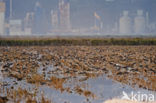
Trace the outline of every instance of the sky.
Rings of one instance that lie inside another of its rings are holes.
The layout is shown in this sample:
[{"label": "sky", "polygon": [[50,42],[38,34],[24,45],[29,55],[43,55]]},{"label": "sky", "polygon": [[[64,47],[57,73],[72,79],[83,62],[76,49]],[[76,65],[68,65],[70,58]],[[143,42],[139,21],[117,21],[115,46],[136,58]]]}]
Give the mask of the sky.
[{"label": "sky", "polygon": [[[156,11],[155,13],[156,7],[156,0],[70,0],[71,9],[71,18],[72,26],[75,28],[87,27],[91,27],[94,23],[94,15],[93,17],[94,12],[97,12],[98,15],[101,16],[102,21],[108,26],[110,26],[114,25],[114,22],[117,22],[122,13],[123,10],[127,10],[130,12],[130,16],[135,16],[138,9],[141,9],[145,11],[143,12],[149,12],[150,18],[150,22],[156,21]],[[50,20],[50,11],[53,10],[57,10],[58,8],[58,0],[13,0],[13,17],[16,18],[21,19],[25,17],[26,12],[30,12],[34,10],[34,8],[35,2],[40,1],[41,4],[45,12],[45,14],[47,18],[47,20]],[[7,2],[10,0],[3,0]],[[7,8],[9,8],[8,6],[7,4]]]}]

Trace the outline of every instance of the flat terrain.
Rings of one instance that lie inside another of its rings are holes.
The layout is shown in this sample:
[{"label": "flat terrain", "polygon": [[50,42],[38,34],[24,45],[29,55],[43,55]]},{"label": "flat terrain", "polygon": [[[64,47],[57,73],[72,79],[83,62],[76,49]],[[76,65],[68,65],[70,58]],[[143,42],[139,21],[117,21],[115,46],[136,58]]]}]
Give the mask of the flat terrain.
[{"label": "flat terrain", "polygon": [[[42,47],[38,46],[22,47],[15,46],[11,47],[0,47],[0,86],[1,84],[0,93],[0,101],[11,101],[15,102],[24,101],[28,103],[36,102],[40,101],[43,103],[53,102],[49,100],[45,96],[48,91],[43,93],[38,89],[41,87],[53,89],[62,93],[74,94],[82,96],[86,98],[86,102],[89,102],[91,97],[91,99],[98,99],[98,97],[94,91],[88,89],[89,87],[85,81],[98,78],[103,75],[109,79],[122,84],[127,85],[133,88],[140,88],[151,91],[156,91],[156,46],[46,46]],[[23,87],[22,84],[27,85],[27,87]],[[35,98],[37,97],[42,97],[39,99]],[[32,93],[31,88],[33,91]]]}]

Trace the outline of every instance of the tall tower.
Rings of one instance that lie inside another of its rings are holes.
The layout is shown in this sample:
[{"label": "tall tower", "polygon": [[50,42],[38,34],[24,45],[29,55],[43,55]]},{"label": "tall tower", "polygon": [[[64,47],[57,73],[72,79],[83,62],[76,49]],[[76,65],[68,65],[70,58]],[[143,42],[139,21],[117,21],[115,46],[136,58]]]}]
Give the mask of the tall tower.
[{"label": "tall tower", "polygon": [[146,12],[146,30],[148,33],[149,29],[149,14],[150,13]]},{"label": "tall tower", "polygon": [[45,26],[44,23],[45,25],[44,16],[45,16],[44,13],[42,6],[41,6],[40,2],[36,2],[34,10],[34,24],[33,33],[37,34],[41,34],[45,33]]},{"label": "tall tower", "polygon": [[71,26],[70,21],[70,5],[69,0],[59,0],[59,11],[60,21],[60,25],[59,26],[61,30],[66,31],[70,30]]},{"label": "tall tower", "polygon": [[4,35],[5,31],[4,33],[5,29],[4,31],[5,19],[5,3],[2,1],[0,1],[0,35]]},{"label": "tall tower", "polygon": [[134,20],[134,29],[135,33],[140,34],[140,33],[144,33],[145,32],[146,24],[146,23],[145,19],[143,15],[143,10],[138,10],[137,13],[137,15]]},{"label": "tall tower", "polygon": [[32,28],[33,27],[34,19],[34,13],[32,12],[28,12],[27,14],[26,12],[26,17],[24,19],[24,24],[26,28]]},{"label": "tall tower", "polygon": [[32,12],[28,12],[27,14],[26,12],[26,17],[24,19],[24,29],[26,33],[31,34],[32,33],[32,29],[34,24],[34,13]]},{"label": "tall tower", "polygon": [[13,15],[12,11],[13,13],[12,7],[13,9],[13,2],[14,1],[10,0],[10,19],[12,19],[12,13]]},{"label": "tall tower", "polygon": [[119,30],[121,34],[130,34],[132,31],[132,21],[130,17],[128,15],[128,11],[123,11],[123,15],[120,19],[119,24]]},{"label": "tall tower", "polygon": [[12,7],[12,0],[4,0],[0,0],[0,2],[3,1],[5,4],[5,21],[8,22],[9,22],[9,21],[12,17],[12,10],[13,12]]},{"label": "tall tower", "polygon": [[56,11],[51,11],[51,21],[52,29],[54,30],[58,29],[59,22],[58,17],[58,12]]}]

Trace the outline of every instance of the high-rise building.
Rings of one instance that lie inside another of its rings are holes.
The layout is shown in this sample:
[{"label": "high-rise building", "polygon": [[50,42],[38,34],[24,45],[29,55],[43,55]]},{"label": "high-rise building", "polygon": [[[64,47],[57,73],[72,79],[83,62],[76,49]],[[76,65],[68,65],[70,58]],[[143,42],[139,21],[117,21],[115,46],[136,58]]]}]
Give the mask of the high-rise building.
[{"label": "high-rise building", "polygon": [[10,15],[10,5],[12,8],[10,1],[12,0],[0,0],[1,3],[3,1],[5,4],[5,21],[9,21]]},{"label": "high-rise building", "polygon": [[34,24],[34,13],[33,12],[29,12],[25,15],[27,16],[24,18],[24,30],[26,34],[31,34],[32,33],[32,29]]},{"label": "high-rise building", "polygon": [[128,11],[123,11],[123,15],[120,19],[119,24],[119,30],[121,34],[128,34],[129,35],[132,31],[132,21],[130,17],[128,15]]},{"label": "high-rise building", "polygon": [[70,30],[71,26],[70,21],[70,5],[69,0],[59,0],[59,14],[60,22],[59,20],[60,24],[59,22],[60,25],[59,26],[61,30],[66,30],[66,31]]},{"label": "high-rise building", "polygon": [[134,29],[135,33],[140,34],[145,33],[146,25],[146,21],[143,15],[143,10],[138,10],[137,13],[137,15],[134,19]]},{"label": "high-rise building", "polygon": [[5,27],[4,29],[5,25],[5,3],[2,1],[0,1],[0,35],[4,35],[5,31]]},{"label": "high-rise building", "polygon": [[10,27],[9,28],[10,36],[21,36],[23,34],[22,31],[22,20],[18,19],[11,19],[9,22]]},{"label": "high-rise building", "polygon": [[52,30],[54,30],[58,29],[59,23],[58,16],[58,12],[56,11],[51,11],[51,20]]},{"label": "high-rise building", "polygon": [[44,34],[45,32],[45,26],[44,23],[45,25],[44,16],[45,16],[44,13],[43,8],[42,8],[40,3],[38,2],[36,2],[34,12],[34,27],[33,25],[34,29],[33,27],[33,33],[36,34]]}]

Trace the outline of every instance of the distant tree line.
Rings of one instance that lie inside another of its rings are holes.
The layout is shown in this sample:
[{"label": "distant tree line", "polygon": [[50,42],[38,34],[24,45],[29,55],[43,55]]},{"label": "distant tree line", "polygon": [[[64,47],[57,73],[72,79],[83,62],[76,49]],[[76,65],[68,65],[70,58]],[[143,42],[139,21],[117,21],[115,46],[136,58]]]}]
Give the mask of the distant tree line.
[{"label": "distant tree line", "polygon": [[86,39],[82,38],[81,40],[81,38],[77,39],[73,38],[63,39],[65,38],[59,39],[60,38],[50,39],[1,39],[0,37],[0,46],[47,46],[51,45],[58,46],[64,46],[81,45],[93,46],[110,45],[156,45],[156,38],[108,38],[98,39],[92,38]]}]

